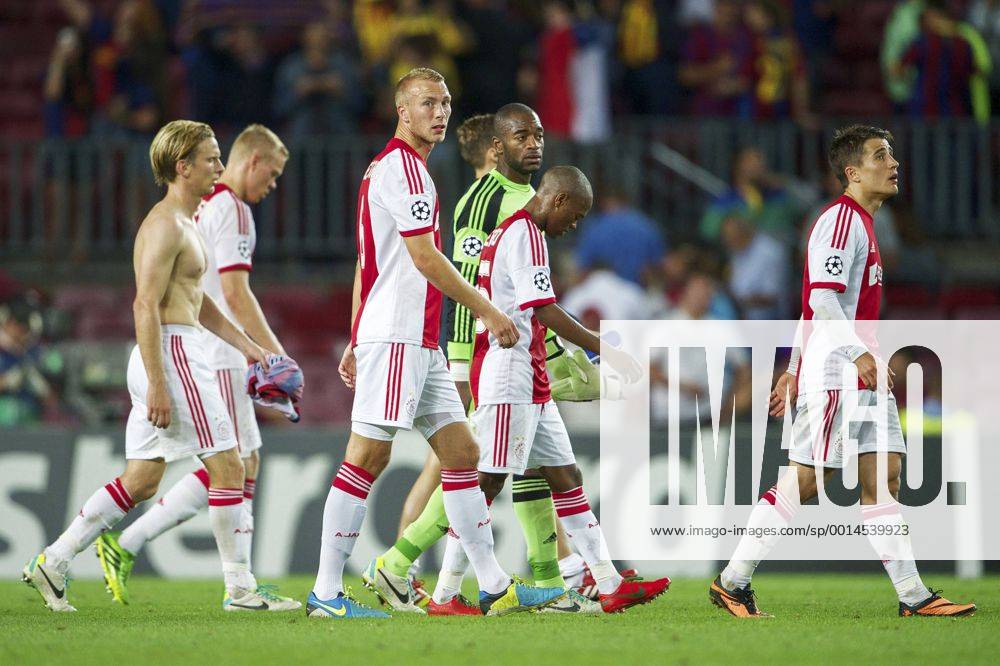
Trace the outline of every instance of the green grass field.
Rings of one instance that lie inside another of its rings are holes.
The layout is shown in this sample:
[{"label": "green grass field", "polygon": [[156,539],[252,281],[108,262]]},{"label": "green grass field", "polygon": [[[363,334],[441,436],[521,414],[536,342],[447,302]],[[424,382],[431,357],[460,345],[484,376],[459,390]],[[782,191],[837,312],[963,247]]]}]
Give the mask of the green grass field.
[{"label": "green grass field", "polygon": [[[777,616],[769,620],[739,621],[719,611],[707,601],[707,580],[679,580],[656,602],[615,616],[575,617],[524,614],[498,618],[438,618],[398,616],[386,621],[308,620],[303,613],[229,614],[220,610],[222,592],[217,582],[182,582],[138,577],[132,583],[133,604],[129,607],[114,606],[98,581],[75,581],[70,599],[80,612],[66,616],[45,610],[37,593],[21,583],[0,582],[0,664],[90,664],[129,663],[236,664],[283,663],[370,664],[533,663],[543,660],[573,665],[595,663],[828,663],[833,661],[915,663],[996,663],[1000,639],[1000,578],[965,581],[934,576],[932,581],[954,600],[975,600],[981,609],[974,617],[943,620],[898,618],[892,588],[883,576],[835,575],[812,576],[761,574],[757,581],[761,607]],[[300,577],[278,581],[283,592],[304,600],[313,579]],[[374,603],[374,598],[355,581],[354,587],[361,599]]]}]

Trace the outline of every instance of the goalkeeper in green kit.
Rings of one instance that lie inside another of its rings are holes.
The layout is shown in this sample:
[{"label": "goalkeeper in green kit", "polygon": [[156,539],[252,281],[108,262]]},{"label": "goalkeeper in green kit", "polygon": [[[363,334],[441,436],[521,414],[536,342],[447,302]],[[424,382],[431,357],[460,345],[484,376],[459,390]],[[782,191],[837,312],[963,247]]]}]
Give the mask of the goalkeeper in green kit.
[{"label": "goalkeeper in green kit", "polygon": [[[516,103],[503,106],[493,117],[492,131],[492,142],[481,147],[485,159],[474,153],[475,137],[463,137],[463,130],[485,120],[477,116],[458,129],[463,155],[477,169],[495,153],[497,167],[477,179],[455,207],[452,262],[467,281],[475,285],[479,267],[479,256],[490,234],[498,224],[524,206],[535,194],[530,177],[541,168],[544,145],[544,131],[536,113],[526,105]],[[423,612],[407,574],[414,560],[448,532],[440,487],[431,494],[422,513],[405,528],[395,546],[369,564],[362,578],[384,603],[398,611]],[[560,572],[556,532],[556,516],[548,485],[541,476],[528,470],[528,476],[513,478],[513,505],[526,539],[529,563],[537,586],[567,588]],[[566,355],[553,334],[549,333],[547,367],[553,379],[553,397],[562,400],[594,400],[600,396],[596,370],[582,352]],[[469,365],[475,333],[475,319],[465,307],[448,301],[448,324],[450,335],[447,351],[451,370],[464,405],[471,411],[472,396],[469,381]],[[478,606],[464,601],[458,590],[465,567],[461,544],[449,542],[435,596],[426,606],[431,615],[480,614]],[[550,608],[555,612],[602,612],[599,604],[574,592]],[[426,468],[417,484],[426,483],[433,471]]]}]

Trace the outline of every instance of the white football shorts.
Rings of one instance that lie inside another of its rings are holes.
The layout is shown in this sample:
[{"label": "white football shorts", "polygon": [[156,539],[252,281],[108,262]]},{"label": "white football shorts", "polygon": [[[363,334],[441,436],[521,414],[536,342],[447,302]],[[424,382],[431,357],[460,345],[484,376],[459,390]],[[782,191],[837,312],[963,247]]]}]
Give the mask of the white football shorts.
[{"label": "white football shorts", "polygon": [[205,361],[201,348],[202,330],[192,326],[170,324],[161,326],[161,338],[164,369],[171,406],[171,423],[167,429],[156,428],[147,419],[147,404],[148,379],[138,346],[132,350],[128,366],[127,379],[132,405],[126,427],[126,459],[163,459],[168,462],[191,456],[203,457],[236,447],[237,443],[229,413],[221,396],[215,374]]},{"label": "white football shorts", "polygon": [[[393,430],[418,428],[426,438],[448,423],[466,421],[464,410],[445,358],[440,348],[432,349],[413,344],[380,342],[358,344],[354,350],[356,361],[356,379],[352,418],[353,422]],[[448,415],[445,419],[421,419],[431,415]],[[424,428],[424,420],[434,424]]]},{"label": "white football shorts", "polygon": [[[834,468],[842,468],[852,455],[879,451],[879,444],[876,399],[876,391],[863,390],[830,390],[799,395],[792,430],[792,447],[789,451],[789,459],[804,465]],[[889,392],[885,423],[886,428],[883,449],[889,452],[905,454],[906,449],[895,399]]]},{"label": "white football shorts", "polygon": [[471,418],[472,429],[480,448],[480,460],[478,468],[481,472],[522,474],[527,468],[566,466],[576,464],[568,434],[555,402],[551,400],[543,404],[514,404],[482,405],[477,407]]},{"label": "white football shorts", "polygon": [[234,427],[238,448],[242,458],[247,458],[255,451],[261,448],[262,442],[253,402],[246,390],[246,370],[239,368],[229,368],[215,371],[216,379],[220,393]]}]

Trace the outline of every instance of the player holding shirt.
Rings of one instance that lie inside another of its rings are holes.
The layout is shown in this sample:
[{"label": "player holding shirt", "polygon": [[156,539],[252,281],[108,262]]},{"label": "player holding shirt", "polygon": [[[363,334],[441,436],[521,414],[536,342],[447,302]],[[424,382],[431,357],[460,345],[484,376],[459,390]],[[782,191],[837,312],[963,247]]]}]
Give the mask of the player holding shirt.
[{"label": "player holding shirt", "polygon": [[[974,614],[976,605],[952,603],[923,584],[914,561],[907,527],[897,502],[902,459],[906,451],[892,389],[891,372],[888,376],[887,478],[878,479],[876,422],[850,419],[854,404],[861,408],[877,404],[877,351],[874,335],[864,331],[853,335],[849,345],[831,353],[818,373],[811,370],[810,345],[806,343],[801,372],[796,354],[771,393],[771,416],[782,417],[786,408],[797,406],[787,473],[760,500],[749,517],[747,534],[777,534],[790,523],[800,505],[817,495],[816,468],[822,468],[825,480],[844,465],[843,442],[856,439],[858,446],[858,475],[861,485],[861,510],[865,531],[897,591],[899,616],[957,616]],[[894,159],[889,131],[857,124],[837,131],[829,149],[829,162],[846,191],[821,214],[810,233],[802,290],[803,321],[843,321],[878,319],[882,285],[882,268],[872,218],[883,202],[898,193],[898,161]],[[750,584],[753,573],[780,536],[743,537],[728,565],[710,587],[711,602],[737,617],[759,617],[765,615],[758,607]],[[843,390],[841,368],[852,361],[857,366],[858,390]],[[878,504],[878,486],[885,483],[893,499]]]},{"label": "player holding shirt", "polygon": [[563,596],[563,591],[532,588],[511,578],[496,562],[490,518],[475,468],[478,452],[439,343],[442,291],[474,312],[503,346],[515,345],[519,334],[512,321],[466,282],[440,251],[437,195],[424,161],[434,145],[444,140],[452,102],[441,74],[421,67],[404,75],[396,85],[395,102],[399,120],[395,135],[364,173],[358,199],[358,259],[352,320],[352,341],[339,366],[344,382],[355,389],[351,434],[344,461],[333,482],[324,510],[319,571],[306,608],[310,618],[388,617],[355,601],[343,585],[343,569],[357,539],[366,509],[365,502],[374,481],[388,463],[394,434],[400,429],[419,429],[441,461],[444,506],[452,528],[459,534],[479,581],[481,610],[493,616],[543,606]]},{"label": "player holding shirt", "polygon": [[[250,337],[281,354],[286,353],[269,325],[249,285],[249,278],[256,241],[256,229],[249,203],[257,204],[273,191],[288,159],[289,152],[278,136],[264,126],[255,124],[244,129],[234,141],[226,168],[212,192],[203,197],[194,218],[207,250],[208,264],[202,287],[229,319],[239,324]],[[203,468],[184,477],[138,519],[122,532],[106,532],[95,542],[108,587],[115,601],[129,603],[128,582],[135,558],[146,542],[191,518],[208,504],[208,474]],[[261,438],[252,401],[245,388],[246,360],[239,351],[213,334],[206,332],[203,344],[209,366],[214,370],[220,392],[234,426],[237,445],[245,467],[243,490],[243,523],[237,536],[249,562],[252,549],[254,481],[259,475]],[[271,586],[261,586],[258,593],[278,599]],[[300,607],[299,601],[281,597],[285,604]]]},{"label": "player holding shirt", "polygon": [[[487,241],[480,263],[479,287],[501,311],[510,312],[521,334],[518,343],[508,350],[485,328],[478,329],[470,375],[473,396],[477,406],[472,418],[473,428],[479,440],[481,484],[488,500],[496,498],[509,474],[522,474],[526,468],[538,468],[552,490],[552,500],[568,535],[592,571],[600,590],[599,599],[604,612],[613,613],[650,600],[668,589],[668,578],[651,581],[624,580],[612,564],[600,526],[589,506],[566,429],[551,395],[545,365],[545,328],[570,342],[596,354],[602,352],[599,338],[558,307],[552,285],[545,237],[560,237],[588,213],[594,199],[589,181],[577,168],[564,166],[551,168],[542,179],[537,193],[522,209],[500,224]],[[642,372],[637,362],[625,353],[610,347],[602,359],[623,376],[634,381]]]},{"label": "player holding shirt", "polygon": [[203,351],[203,327],[240,351],[246,358],[266,365],[268,353],[230,322],[202,288],[202,279],[208,264],[207,252],[192,219],[201,197],[210,192],[223,171],[218,145],[209,125],[184,120],[168,123],[155,135],[149,152],[156,183],[167,185],[166,197],[151,210],[137,232],[134,253],[137,292],[134,304],[137,344],[129,360],[128,383],[133,405],[126,428],[126,467],[122,475],[92,494],[64,533],[24,568],[23,579],[38,591],[49,608],[56,611],[73,611],[65,592],[70,561],[102,532],[116,525],[137,502],[153,497],[169,461],[197,455],[209,472],[209,518],[221,557],[229,611],[286,610],[295,606],[260,596],[245,553],[235,536],[243,523],[243,468],[229,415]]}]

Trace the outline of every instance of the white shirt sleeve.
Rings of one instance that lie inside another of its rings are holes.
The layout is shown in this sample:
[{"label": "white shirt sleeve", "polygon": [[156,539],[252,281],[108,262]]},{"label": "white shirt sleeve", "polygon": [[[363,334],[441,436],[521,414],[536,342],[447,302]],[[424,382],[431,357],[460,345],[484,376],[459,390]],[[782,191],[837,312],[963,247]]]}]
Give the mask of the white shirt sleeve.
[{"label": "white shirt sleeve", "polygon": [[[809,305],[813,311],[815,320],[848,321],[834,290],[826,288],[815,288],[810,292]],[[846,331],[846,346],[845,351],[852,362],[869,351],[851,326]]]},{"label": "white shirt sleeve", "polygon": [[378,176],[377,188],[381,203],[390,214],[399,233],[404,236],[415,236],[433,231],[436,216],[434,196],[430,177],[422,163],[410,154],[400,149],[392,152],[383,159],[385,163]]},{"label": "white shirt sleeve", "polygon": [[514,287],[516,303],[522,311],[556,302],[556,298],[552,284],[546,242],[540,230],[529,220],[525,219],[515,222],[507,231],[500,243],[505,245],[506,262]]},{"label": "white shirt sleeve", "polygon": [[199,221],[206,231],[204,235],[208,249],[213,253],[218,272],[222,273],[234,270],[251,270],[253,253],[255,248],[255,240],[253,232],[253,221],[250,208],[227,192],[216,195]]},{"label": "white shirt sleeve", "polygon": [[857,258],[858,241],[863,242],[867,251],[867,236],[863,223],[856,212],[844,204],[830,207],[817,221],[809,237],[807,255],[811,289],[832,289],[840,294],[846,291],[851,269]]}]

